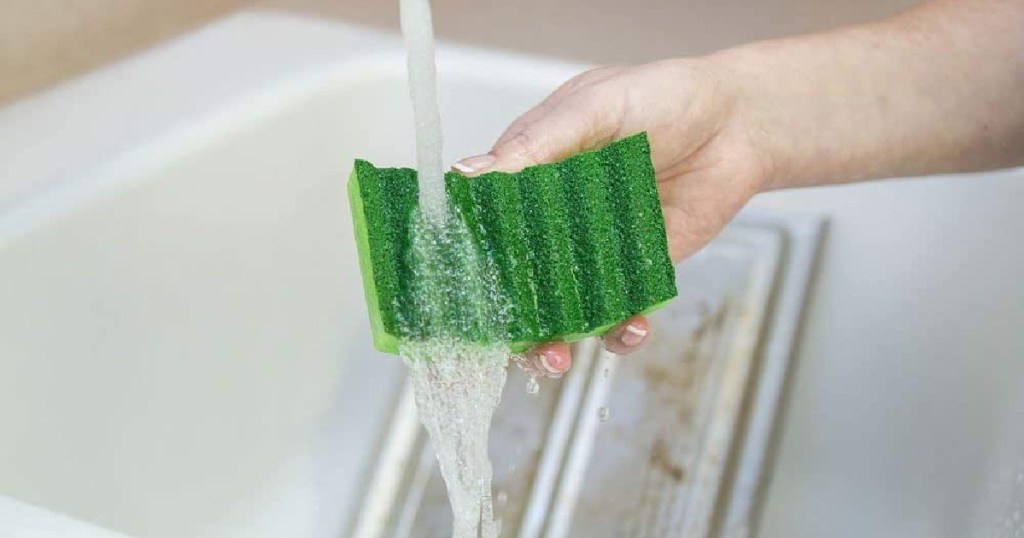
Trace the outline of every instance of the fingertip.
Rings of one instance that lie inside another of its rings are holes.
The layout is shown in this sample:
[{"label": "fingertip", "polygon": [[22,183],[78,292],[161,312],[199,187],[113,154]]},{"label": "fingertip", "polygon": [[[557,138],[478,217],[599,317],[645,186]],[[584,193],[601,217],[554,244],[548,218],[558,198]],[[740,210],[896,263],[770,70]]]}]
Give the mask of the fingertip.
[{"label": "fingertip", "polygon": [[510,173],[516,173],[528,167],[554,162],[569,151],[557,150],[559,144],[552,140],[550,130],[544,127],[546,122],[540,121],[520,130],[507,132],[495,144],[490,153],[495,156],[495,160],[492,164],[492,170]]},{"label": "fingertip", "polygon": [[613,353],[621,355],[632,353],[641,347],[649,334],[649,324],[644,316],[636,316],[627,320],[616,327],[611,331],[605,334],[602,338],[605,348]]},{"label": "fingertip", "polygon": [[451,168],[467,176],[476,176],[487,172],[494,168],[497,159],[495,155],[491,153],[479,155],[463,159],[453,164]]},{"label": "fingertip", "polygon": [[474,174],[474,169],[460,161],[453,164],[451,168],[452,171],[458,172],[466,176],[470,176]]},{"label": "fingertip", "polygon": [[541,345],[535,348],[532,353],[536,355],[540,363],[546,372],[552,375],[563,375],[571,366],[572,362],[570,346],[564,342],[555,342]]}]

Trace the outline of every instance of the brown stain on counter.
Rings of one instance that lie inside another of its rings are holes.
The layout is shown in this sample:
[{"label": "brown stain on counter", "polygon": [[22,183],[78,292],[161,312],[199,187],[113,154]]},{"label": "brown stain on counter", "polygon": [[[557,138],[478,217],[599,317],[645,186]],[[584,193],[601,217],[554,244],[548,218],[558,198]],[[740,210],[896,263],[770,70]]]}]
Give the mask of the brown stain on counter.
[{"label": "brown stain on counter", "polygon": [[658,469],[677,482],[682,482],[686,477],[686,472],[684,468],[673,461],[666,442],[663,438],[659,437],[655,439],[651,449],[649,461],[653,467]]}]

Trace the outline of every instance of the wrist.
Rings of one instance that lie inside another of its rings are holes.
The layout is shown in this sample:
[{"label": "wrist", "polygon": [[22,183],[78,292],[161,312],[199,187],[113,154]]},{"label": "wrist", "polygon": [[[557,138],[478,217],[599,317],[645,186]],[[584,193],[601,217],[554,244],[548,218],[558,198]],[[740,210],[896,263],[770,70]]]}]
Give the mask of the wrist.
[{"label": "wrist", "polygon": [[777,121],[781,117],[790,116],[798,111],[782,111],[785,103],[771,92],[772,81],[766,79],[765,53],[753,45],[716,52],[704,59],[710,70],[715,73],[717,92],[726,95],[730,103],[729,120],[731,127],[749,147],[750,152],[758,161],[759,175],[758,190],[762,192],[789,187],[796,171],[795,160],[798,156],[794,150],[786,122]]}]

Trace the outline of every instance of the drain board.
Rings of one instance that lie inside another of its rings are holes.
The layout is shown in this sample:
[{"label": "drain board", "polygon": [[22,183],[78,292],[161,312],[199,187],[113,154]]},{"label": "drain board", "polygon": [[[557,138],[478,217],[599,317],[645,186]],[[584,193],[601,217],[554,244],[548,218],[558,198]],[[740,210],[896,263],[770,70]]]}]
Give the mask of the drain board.
[{"label": "drain board", "polygon": [[[750,531],[764,472],[763,462],[779,396],[768,391],[786,375],[792,338],[820,229],[820,220],[755,216],[740,219],[701,252],[676,267],[680,297],[650,317],[651,335],[643,350],[625,359],[602,353],[596,340],[584,341],[574,347],[574,369],[562,380],[542,380],[539,394],[527,395],[525,376],[513,366],[491,429],[490,450],[494,468],[495,513],[503,519],[502,537],[659,536],[685,537],[746,536]],[[447,538],[452,530],[446,491],[424,431],[418,424],[408,386],[391,424],[352,536],[356,538]],[[794,305],[775,298],[796,291],[801,299]]]}]

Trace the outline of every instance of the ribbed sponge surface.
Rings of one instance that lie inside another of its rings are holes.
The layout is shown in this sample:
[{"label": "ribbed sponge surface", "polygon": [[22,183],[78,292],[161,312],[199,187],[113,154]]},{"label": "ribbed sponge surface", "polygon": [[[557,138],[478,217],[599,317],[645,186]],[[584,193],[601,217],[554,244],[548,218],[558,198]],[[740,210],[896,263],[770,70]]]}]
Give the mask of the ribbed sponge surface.
[{"label": "ribbed sponge surface", "polygon": [[[453,172],[444,177],[449,200],[464,221],[475,245],[488,255],[507,308],[498,337],[520,350],[538,343],[559,340],[571,341],[601,332],[632,315],[650,311],[676,295],[675,274],[667,252],[667,242],[646,134],[640,133],[595,151],[581,153],[558,163],[535,166],[513,174],[493,172],[472,179]],[[397,352],[397,339],[424,337],[402,320],[414,319],[406,300],[415,274],[410,268],[411,216],[417,205],[418,190],[415,171],[404,168],[379,168],[359,159],[350,180],[349,193],[375,345],[380,351]],[[495,339],[495,334],[462,334],[469,341]]]}]

